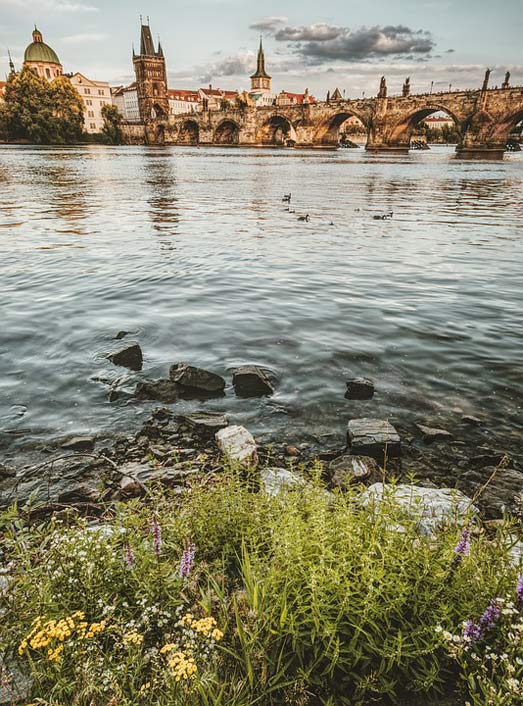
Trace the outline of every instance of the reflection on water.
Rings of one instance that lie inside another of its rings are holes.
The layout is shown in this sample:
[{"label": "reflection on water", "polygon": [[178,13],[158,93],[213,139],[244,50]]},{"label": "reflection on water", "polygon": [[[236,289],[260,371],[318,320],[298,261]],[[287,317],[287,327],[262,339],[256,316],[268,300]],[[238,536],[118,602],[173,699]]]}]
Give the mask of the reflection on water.
[{"label": "reflection on water", "polygon": [[[385,416],[408,423],[418,419],[450,425],[459,410],[482,417],[493,444],[521,446],[522,357],[523,157],[511,154],[504,162],[459,162],[446,147],[409,155],[369,155],[362,151],[318,152],[175,148],[0,148],[0,178],[3,198],[0,219],[1,330],[0,335],[0,428],[18,439],[134,427],[148,408],[125,400],[109,404],[104,386],[92,378],[117,379],[131,390],[137,378],[164,376],[170,364],[184,360],[226,375],[240,363],[256,363],[272,370],[282,382],[272,400],[237,400],[229,389],[227,399],[205,403],[210,408],[223,408],[259,435],[293,438],[331,434],[341,442],[348,417],[358,415]],[[133,331],[145,350],[144,372],[138,375],[110,365],[103,356],[118,343],[111,339],[121,329]],[[344,398],[346,378],[360,375],[374,378],[378,393],[372,402],[349,403]],[[290,214],[280,198],[289,191],[294,195]],[[374,221],[371,215],[394,211],[391,221]],[[297,215],[310,213],[310,223],[298,222]],[[195,403],[180,402],[179,409],[191,409]]]}]

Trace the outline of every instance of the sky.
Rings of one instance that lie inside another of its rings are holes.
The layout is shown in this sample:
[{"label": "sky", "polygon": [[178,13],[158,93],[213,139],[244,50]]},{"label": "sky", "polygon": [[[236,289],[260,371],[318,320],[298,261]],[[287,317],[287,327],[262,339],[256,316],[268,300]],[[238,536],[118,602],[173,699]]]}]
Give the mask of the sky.
[{"label": "sky", "polygon": [[116,86],[133,81],[132,45],[139,47],[140,15],[149,16],[154,37],[160,35],[167,63],[170,88],[196,88],[210,84],[224,89],[249,89],[249,75],[254,70],[259,36],[263,35],[267,69],[273,78],[273,90],[308,91],[321,98],[337,87],[350,98],[376,94],[381,74],[386,76],[390,94],[399,92],[406,76],[410,76],[413,93],[428,91],[433,80],[435,90],[480,87],[486,67],[492,68],[491,85],[501,84],[505,71],[511,70],[511,83],[523,85],[523,0],[357,0],[330,0],[324,3],[308,0],[131,0],[0,0],[0,78],[8,71],[7,49],[19,68],[35,22],[46,41],[58,54],[66,72],[80,71],[90,78],[109,81]]}]

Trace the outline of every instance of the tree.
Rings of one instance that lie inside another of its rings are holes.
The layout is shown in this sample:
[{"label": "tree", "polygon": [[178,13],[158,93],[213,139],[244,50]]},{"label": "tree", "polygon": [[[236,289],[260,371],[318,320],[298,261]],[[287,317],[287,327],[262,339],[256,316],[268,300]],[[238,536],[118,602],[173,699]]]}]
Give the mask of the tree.
[{"label": "tree", "polygon": [[83,101],[67,77],[59,76],[50,83],[45,79],[40,77],[31,69],[25,68],[18,73],[11,75],[8,79],[4,95],[4,101],[0,109],[0,134],[9,141],[25,141],[35,144],[60,144],[77,142],[82,135],[83,121]]},{"label": "tree", "polygon": [[101,113],[104,121],[104,125],[102,129],[103,134],[105,135],[109,144],[116,145],[122,144],[123,140],[123,133],[121,125],[123,120],[122,116],[115,105],[107,104],[102,107]]}]

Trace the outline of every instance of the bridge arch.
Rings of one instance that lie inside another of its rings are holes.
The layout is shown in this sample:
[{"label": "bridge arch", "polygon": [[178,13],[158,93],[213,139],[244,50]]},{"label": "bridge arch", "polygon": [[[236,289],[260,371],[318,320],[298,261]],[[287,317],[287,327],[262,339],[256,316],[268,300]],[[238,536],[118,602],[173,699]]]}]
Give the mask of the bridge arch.
[{"label": "bridge arch", "polygon": [[279,114],[274,114],[261,125],[258,131],[257,140],[261,144],[269,146],[289,146],[296,143],[296,129],[290,119],[283,115]]},{"label": "bridge arch", "polygon": [[196,120],[192,119],[186,119],[181,125],[179,129],[178,137],[178,141],[180,144],[193,145],[199,143],[199,135],[200,129],[199,124]]},{"label": "bridge arch", "polygon": [[459,134],[459,143],[462,143],[467,127],[467,122],[462,122],[449,108],[442,104],[431,103],[431,104],[418,108],[402,117],[392,128],[389,139],[390,144],[394,146],[409,147],[414,132],[417,126],[425,119],[437,112],[442,112],[448,115],[453,121]]},{"label": "bridge arch", "polygon": [[511,132],[515,129],[517,125],[523,121],[523,105],[517,110],[509,114],[497,122],[492,132],[491,138],[494,143],[498,143],[504,145],[508,142]]},{"label": "bridge arch", "polygon": [[356,118],[362,125],[365,132],[368,132],[368,125],[366,119],[353,111],[343,110],[333,114],[324,120],[317,129],[313,142],[325,145],[338,146],[340,143],[340,139],[342,132],[342,127],[346,122],[352,118]]},{"label": "bridge arch", "polygon": [[225,145],[238,145],[240,140],[240,127],[234,120],[226,119],[221,121],[215,129],[213,142],[216,144]]}]

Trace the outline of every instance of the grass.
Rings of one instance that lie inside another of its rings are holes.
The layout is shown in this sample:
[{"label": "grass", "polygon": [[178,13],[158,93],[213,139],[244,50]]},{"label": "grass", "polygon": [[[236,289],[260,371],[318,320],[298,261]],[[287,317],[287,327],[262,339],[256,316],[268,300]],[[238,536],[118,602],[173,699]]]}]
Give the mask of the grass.
[{"label": "grass", "polygon": [[[508,556],[513,527],[508,520],[490,531],[478,525],[473,533],[470,553],[456,564],[454,551],[463,527],[445,527],[434,537],[422,537],[391,496],[380,509],[363,509],[355,491],[327,496],[319,481],[299,491],[283,492],[275,499],[257,491],[230,468],[215,482],[201,483],[182,496],[155,490],[144,500],[109,506],[102,522],[94,525],[70,512],[37,525],[27,523],[27,512],[14,508],[0,517],[2,563],[8,566],[9,585],[0,597],[0,652],[18,654],[36,676],[31,703],[44,705],[129,706],[138,704],[162,706],[245,706],[283,704],[339,706],[378,703],[403,703],[406,698],[428,699],[453,690],[461,683],[457,661],[447,648],[435,628],[455,633],[469,616],[480,615],[493,596],[509,594],[519,577]],[[196,556],[187,578],[179,575],[182,555],[194,543]],[[156,522],[162,534],[154,542],[153,528]]]}]

